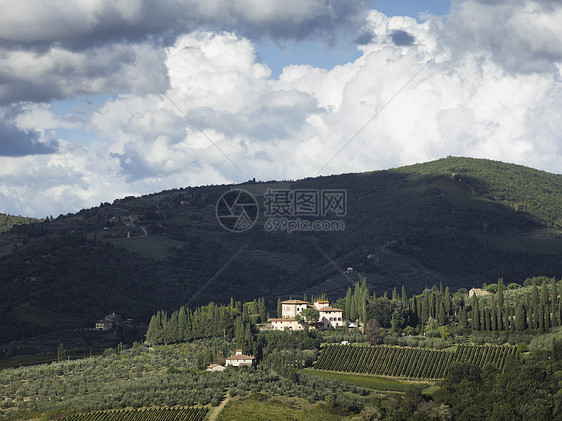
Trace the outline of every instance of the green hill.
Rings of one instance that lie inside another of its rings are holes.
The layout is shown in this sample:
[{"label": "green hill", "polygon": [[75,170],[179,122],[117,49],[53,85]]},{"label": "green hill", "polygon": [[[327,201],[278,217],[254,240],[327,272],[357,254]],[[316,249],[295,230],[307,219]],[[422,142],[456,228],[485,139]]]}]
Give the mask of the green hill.
[{"label": "green hill", "polygon": [[29,223],[38,222],[39,220],[35,218],[30,218],[5,214],[0,212],[0,233],[6,232],[10,230],[14,225],[29,224]]},{"label": "green hill", "polygon": [[[227,302],[231,296],[243,301],[264,295],[272,311],[278,298],[325,292],[332,298],[344,295],[349,286],[365,275],[371,289],[380,294],[402,284],[412,293],[441,280],[455,289],[494,282],[501,276],[507,282],[518,282],[535,275],[562,277],[562,176],[506,163],[477,159],[449,157],[441,160],[383,171],[312,178],[290,182],[273,182],[174,189],[140,197],[129,197],[51,220],[12,227],[8,237],[18,246],[11,254],[0,258],[0,284],[3,294],[0,304],[0,322],[7,326],[0,341],[40,333],[41,327],[27,324],[13,316],[13,309],[23,304],[93,320],[112,311],[145,320],[158,308],[176,309],[187,302],[190,306],[210,301]],[[332,190],[343,189],[347,192],[347,211],[344,217],[330,217],[345,222],[345,230],[338,232],[269,232],[264,229],[265,192],[267,188]],[[215,207],[220,196],[231,188],[244,188],[256,197],[261,210],[257,225],[242,233],[228,232],[217,223]],[[356,270],[343,273],[349,265]]]}]

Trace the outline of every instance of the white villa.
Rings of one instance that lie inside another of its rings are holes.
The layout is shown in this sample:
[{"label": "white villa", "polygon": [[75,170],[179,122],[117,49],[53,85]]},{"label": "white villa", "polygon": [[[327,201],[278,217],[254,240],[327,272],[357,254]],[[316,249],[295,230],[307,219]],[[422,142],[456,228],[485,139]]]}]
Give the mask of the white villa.
[{"label": "white villa", "polygon": [[282,318],[290,318],[294,319],[296,315],[300,314],[301,311],[309,306],[308,302],[299,300],[287,300],[282,302]]},{"label": "white villa", "polygon": [[330,307],[329,301],[319,300],[312,305],[305,301],[297,300],[288,300],[281,302],[282,312],[281,318],[277,318],[271,319],[271,325],[273,330],[282,330],[286,329],[295,330],[303,330],[303,325],[294,318],[305,309],[311,307],[319,311],[319,321],[324,329],[335,328],[343,326],[343,312],[342,310]]},{"label": "white villa", "polygon": [[237,367],[242,366],[254,366],[256,361],[255,357],[242,354],[242,349],[237,349],[235,355],[226,358],[225,366],[233,366]]},{"label": "white villa", "polygon": [[319,320],[322,324],[324,329],[327,329],[331,327],[335,329],[339,327],[344,326],[343,315],[343,310],[330,307],[324,307],[319,310]]}]

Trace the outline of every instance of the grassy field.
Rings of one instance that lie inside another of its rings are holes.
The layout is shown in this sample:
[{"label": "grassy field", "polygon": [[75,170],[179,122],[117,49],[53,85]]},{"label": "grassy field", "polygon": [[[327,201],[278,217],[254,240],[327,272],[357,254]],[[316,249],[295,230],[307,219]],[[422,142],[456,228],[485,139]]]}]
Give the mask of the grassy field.
[{"label": "grassy field", "polygon": [[[412,382],[397,380],[379,376],[342,373],[314,370],[308,369],[303,371],[305,373],[322,377],[335,381],[346,382],[358,386],[383,391],[391,391],[404,392],[409,384],[413,384]],[[420,385],[420,387],[427,387],[431,385],[428,383],[414,383]]]},{"label": "grassy field", "polygon": [[12,316],[21,321],[29,324],[44,327],[74,327],[79,326],[83,321],[82,319],[68,315],[53,312],[30,306],[23,306],[17,308],[12,311]]},{"label": "grassy field", "polygon": [[299,398],[292,398],[277,396],[273,397],[263,394],[258,393],[245,398],[235,399],[231,399],[219,415],[217,419],[219,421],[287,421],[310,421],[339,420],[340,417],[329,412],[325,404],[311,404],[304,400]]}]

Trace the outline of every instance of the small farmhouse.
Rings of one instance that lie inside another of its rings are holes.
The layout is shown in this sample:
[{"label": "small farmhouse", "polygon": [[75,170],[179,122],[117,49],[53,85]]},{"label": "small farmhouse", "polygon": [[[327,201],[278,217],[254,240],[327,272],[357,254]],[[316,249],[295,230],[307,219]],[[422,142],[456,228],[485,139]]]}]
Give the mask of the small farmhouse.
[{"label": "small farmhouse", "polygon": [[111,330],[113,326],[113,322],[112,321],[108,319],[103,319],[105,320],[98,320],[96,323],[96,330],[100,331],[104,331]]},{"label": "small farmhouse", "polygon": [[237,367],[244,366],[254,366],[256,361],[255,357],[242,354],[242,349],[236,350],[235,355],[226,358],[226,366],[233,366]]},{"label": "small farmhouse", "polygon": [[275,319],[270,319],[271,321],[271,325],[273,330],[283,330],[286,328],[290,330],[303,330],[303,327],[296,319],[292,318],[273,318]]},{"label": "small farmhouse", "polygon": [[471,295],[475,295],[478,297],[489,295],[491,293],[481,288],[472,288],[469,292],[468,294],[469,298],[473,296]]},{"label": "small farmhouse", "polygon": [[206,371],[218,372],[223,371],[227,368],[226,367],[218,364],[210,364],[206,369]]}]

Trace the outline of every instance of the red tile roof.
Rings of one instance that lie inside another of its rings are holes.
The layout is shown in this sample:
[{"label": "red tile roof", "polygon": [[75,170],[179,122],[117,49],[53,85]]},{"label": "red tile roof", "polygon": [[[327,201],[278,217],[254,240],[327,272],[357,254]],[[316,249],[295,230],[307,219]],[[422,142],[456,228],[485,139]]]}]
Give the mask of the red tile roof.
[{"label": "red tile roof", "polygon": [[255,359],[255,357],[241,354],[243,355],[234,355],[227,358],[225,359],[228,360],[251,360]]},{"label": "red tile roof", "polygon": [[325,307],[318,310],[320,312],[342,312],[343,310],[335,308],[327,307]]}]

